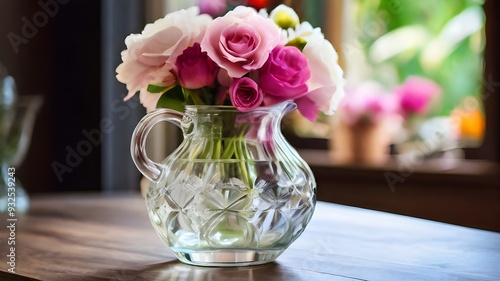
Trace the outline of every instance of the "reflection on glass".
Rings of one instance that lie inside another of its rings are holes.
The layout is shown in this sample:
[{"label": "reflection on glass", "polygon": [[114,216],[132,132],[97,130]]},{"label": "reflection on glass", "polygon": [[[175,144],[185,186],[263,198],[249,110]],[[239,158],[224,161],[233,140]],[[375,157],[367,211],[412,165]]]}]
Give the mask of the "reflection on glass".
[{"label": "reflection on glass", "polygon": [[28,211],[29,205],[29,198],[16,173],[16,168],[20,166],[26,155],[30,143],[32,130],[37,112],[42,104],[42,97],[37,95],[29,96],[18,96],[14,79],[8,75],[4,67],[0,65],[0,153],[1,157],[0,202],[0,212],[7,212],[11,206],[11,213]]}]

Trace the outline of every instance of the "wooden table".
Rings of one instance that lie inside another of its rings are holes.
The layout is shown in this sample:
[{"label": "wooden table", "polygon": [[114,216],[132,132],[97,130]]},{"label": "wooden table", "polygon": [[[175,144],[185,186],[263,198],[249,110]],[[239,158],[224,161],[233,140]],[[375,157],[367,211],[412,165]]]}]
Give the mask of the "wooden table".
[{"label": "wooden table", "polygon": [[316,212],[302,236],[273,263],[259,266],[238,268],[212,268],[191,266],[180,263],[157,236],[148,220],[144,203],[139,194],[121,195],[75,195],[40,196],[33,199],[31,211],[27,214],[18,216],[15,232],[16,275],[7,272],[8,247],[6,239],[10,232],[6,232],[7,218],[2,216],[0,255],[0,280],[55,280],[59,281],[80,280],[277,280],[464,280],[500,280],[500,233],[474,229],[397,215],[322,202],[318,202]]}]

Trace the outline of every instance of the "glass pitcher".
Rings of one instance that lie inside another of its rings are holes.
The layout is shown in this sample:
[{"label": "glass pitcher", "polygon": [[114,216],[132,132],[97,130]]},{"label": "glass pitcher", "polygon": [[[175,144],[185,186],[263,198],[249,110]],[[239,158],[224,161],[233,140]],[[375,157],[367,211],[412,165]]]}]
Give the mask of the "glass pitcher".
[{"label": "glass pitcher", "polygon": [[[150,180],[145,198],[150,220],[159,236],[173,251],[181,261],[190,264],[212,266],[235,266],[259,264],[273,261],[303,232],[313,213],[316,201],[316,182],[308,165],[282,135],[280,128],[282,117],[297,106],[292,102],[286,102],[272,106],[263,107],[247,112],[241,112],[230,106],[187,106],[184,113],[166,109],[157,109],[146,115],[138,124],[132,137],[131,151],[135,164],[142,174]],[[148,133],[154,125],[162,121],[167,121],[181,128],[183,135],[183,142],[162,163],[156,163],[148,158],[145,151],[145,145]]]}]

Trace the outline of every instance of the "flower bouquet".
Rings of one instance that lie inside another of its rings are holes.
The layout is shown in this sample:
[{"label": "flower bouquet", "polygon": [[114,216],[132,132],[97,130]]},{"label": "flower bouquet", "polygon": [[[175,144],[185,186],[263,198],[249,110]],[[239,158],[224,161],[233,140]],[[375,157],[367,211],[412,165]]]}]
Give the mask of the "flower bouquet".
[{"label": "flower bouquet", "polygon": [[[284,138],[280,130],[281,118],[296,107],[307,119],[314,120],[319,111],[332,114],[341,97],[344,81],[334,48],[324,37],[320,29],[300,20],[291,8],[281,5],[268,14],[266,10],[258,11],[250,7],[238,6],[224,15],[216,18],[200,13],[198,7],[176,11],[146,26],[141,34],[133,34],[126,38],[127,50],[122,52],[123,63],[117,67],[117,79],[126,84],[129,91],[126,100],[139,92],[141,102],[149,112],[137,126],[132,139],[132,156],[138,168],[151,182],[145,195],[150,219],[157,233],[182,261],[190,264],[235,266],[264,263],[274,260],[303,232],[314,210],[316,185],[309,167]],[[160,163],[155,163],[147,157],[144,146],[149,130],[159,121],[168,121],[182,128],[184,139],[179,147]]]},{"label": "flower bouquet", "polygon": [[257,11],[249,7],[239,6],[225,15],[214,19],[206,14],[199,14],[199,8],[195,7],[171,13],[151,24],[147,25],[141,34],[132,34],[124,40],[128,48],[121,53],[123,63],[117,67],[117,79],[127,85],[128,93],[126,101],[139,92],[141,102],[149,112],[158,107],[164,107],[182,111],[184,105],[232,105],[241,111],[248,111],[261,106],[268,106],[289,100],[294,101],[302,115],[311,120],[315,119],[319,110],[328,114],[333,113],[343,95],[342,89],[344,82],[341,69],[337,62],[338,56],[332,45],[327,41],[319,28],[314,28],[307,22],[300,23],[297,14],[289,7],[280,5],[269,14],[264,10]]}]

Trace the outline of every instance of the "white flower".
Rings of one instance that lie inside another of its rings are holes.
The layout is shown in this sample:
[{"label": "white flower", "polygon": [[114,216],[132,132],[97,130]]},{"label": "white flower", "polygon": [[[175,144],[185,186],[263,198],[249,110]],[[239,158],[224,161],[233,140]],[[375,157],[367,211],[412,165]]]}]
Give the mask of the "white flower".
[{"label": "white flower", "polygon": [[295,30],[288,29],[288,39],[292,40],[299,37],[305,40],[306,44],[303,50],[303,54],[307,57],[311,71],[311,76],[307,84],[310,92],[305,96],[312,101],[318,108],[318,109],[326,114],[333,114],[344,94],[345,79],[343,77],[343,72],[341,68],[338,64],[338,55],[331,43],[325,39],[323,34],[319,28],[313,28],[309,22],[302,22]]},{"label": "white flower", "polygon": [[299,17],[295,11],[291,8],[283,4],[281,4],[272,10],[269,16],[269,18],[275,22],[278,26],[284,29],[291,28],[295,28],[300,22]]},{"label": "white flower", "polygon": [[338,64],[338,55],[330,42],[326,40],[311,41],[310,38],[303,51],[304,55],[308,58],[311,71],[311,77],[308,82],[309,92],[307,96],[318,106],[318,109],[326,114],[333,114],[337,108],[344,94],[345,79],[343,77],[343,72],[341,68]]},{"label": "white flower", "polygon": [[141,102],[149,111],[155,108],[160,95],[155,93],[150,98],[146,89],[149,84],[154,84],[168,86],[175,84],[175,78],[171,71],[173,70],[176,58],[188,47],[201,40],[207,27],[211,22],[212,18],[207,15],[199,15],[199,11],[198,7],[193,7],[186,10],[180,10],[169,14],[163,18],[158,20],[151,24],[146,25],[141,34],[132,34],[127,37],[125,41],[127,48],[121,54],[123,62],[117,68],[117,79],[121,82],[127,85],[128,93],[124,100],[130,99],[137,91],[141,91]]},{"label": "white flower", "polygon": [[288,40],[292,40],[299,37],[302,38],[307,41],[309,37],[314,36],[318,36],[324,39],[324,35],[319,27],[314,28],[308,21],[303,22],[294,28],[290,28],[286,31],[288,35]]}]

